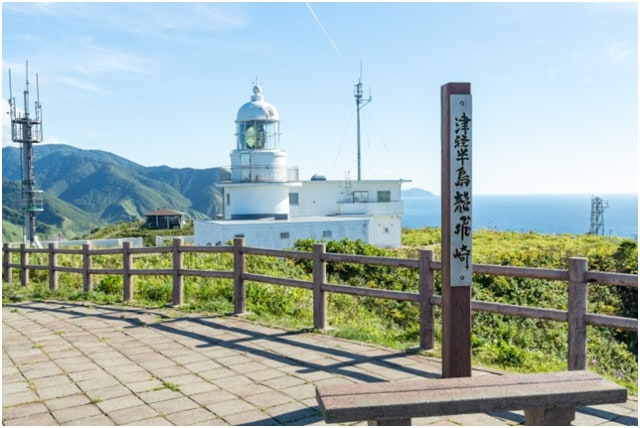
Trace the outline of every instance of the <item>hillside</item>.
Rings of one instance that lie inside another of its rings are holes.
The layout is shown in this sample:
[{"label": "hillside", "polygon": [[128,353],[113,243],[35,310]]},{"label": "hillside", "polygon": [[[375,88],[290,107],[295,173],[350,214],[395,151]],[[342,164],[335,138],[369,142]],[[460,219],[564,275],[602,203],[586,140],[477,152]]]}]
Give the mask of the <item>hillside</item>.
[{"label": "hillside", "polygon": [[[78,237],[98,227],[119,222],[142,219],[145,213],[162,207],[166,207],[185,212],[195,219],[214,218],[221,210],[221,191],[214,185],[229,178],[228,170],[221,168],[202,169],[159,167],[145,167],[110,153],[96,150],[84,150],[65,145],[48,144],[34,146],[34,169],[37,188],[43,190],[45,211],[38,215],[38,233],[42,239],[60,235],[69,238]],[[22,232],[22,217],[18,209],[20,197],[20,148],[4,147],[2,151],[3,203],[3,241],[18,240]]]},{"label": "hillside", "polygon": [[[84,150],[61,144],[34,145],[34,170],[37,188],[43,191],[45,211],[38,214],[37,232],[42,240],[63,237],[69,239],[80,237],[97,228],[117,223],[142,220],[146,212],[165,207],[185,212],[194,219],[214,218],[222,212],[222,192],[214,185],[230,179],[230,171],[225,168],[194,169],[190,168],[173,168],[166,166],[146,167],[108,152],[97,150]],[[3,241],[17,241],[22,239],[22,215],[19,210],[21,170],[20,148],[4,147],[2,151],[2,201]],[[415,197],[434,196],[431,192],[415,188],[402,191],[402,197]]]}]

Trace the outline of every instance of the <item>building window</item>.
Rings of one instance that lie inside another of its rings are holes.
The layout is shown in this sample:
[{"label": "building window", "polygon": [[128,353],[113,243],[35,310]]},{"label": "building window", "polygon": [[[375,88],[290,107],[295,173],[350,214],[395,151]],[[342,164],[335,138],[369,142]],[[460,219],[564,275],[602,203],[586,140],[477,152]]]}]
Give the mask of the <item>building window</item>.
[{"label": "building window", "polygon": [[369,198],[369,192],[367,191],[353,191],[353,201],[354,203],[359,202],[368,202]]},{"label": "building window", "polygon": [[234,237],[237,238],[244,238],[244,234],[235,234]]},{"label": "building window", "polygon": [[281,232],[280,234],[280,238],[283,239],[289,239],[290,235],[289,232]]},{"label": "building window", "polygon": [[327,230],[323,231],[323,238],[332,238],[332,231],[330,230]]},{"label": "building window", "polygon": [[378,191],[377,194],[377,202],[390,202],[391,200],[391,192],[387,190],[388,191]]},{"label": "building window", "polygon": [[226,194],[226,198],[227,206],[231,205],[230,204],[230,193],[228,193]]},{"label": "building window", "polygon": [[291,192],[293,193],[289,193],[289,201],[290,205],[295,205],[295,206],[299,205],[299,193],[295,192]]}]

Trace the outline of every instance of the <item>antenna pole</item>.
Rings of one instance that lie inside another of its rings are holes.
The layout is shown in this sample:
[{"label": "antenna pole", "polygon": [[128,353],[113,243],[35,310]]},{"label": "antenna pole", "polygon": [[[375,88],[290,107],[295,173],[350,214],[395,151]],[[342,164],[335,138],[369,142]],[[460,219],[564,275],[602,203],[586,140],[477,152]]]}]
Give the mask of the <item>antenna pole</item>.
[{"label": "antenna pole", "polygon": [[42,132],[40,116],[41,108],[39,100],[39,88],[37,74],[36,79],[38,93],[35,105],[36,119],[29,118],[29,88],[28,65],[27,61],[26,66],[26,88],[24,92],[24,114],[17,114],[15,102],[13,98],[11,84],[11,74],[9,70],[10,88],[10,96],[9,100],[12,130],[12,141],[21,144],[21,177],[22,199],[20,208],[22,209],[24,220],[24,241],[31,246],[41,248],[40,243],[36,235],[36,213],[43,210],[42,197],[38,196],[42,191],[35,189],[35,180],[33,170],[33,145],[42,142]]},{"label": "antenna pole", "polygon": [[362,98],[362,60],[360,63],[360,78],[354,89],[354,95],[356,99],[357,115],[357,180],[360,181],[361,179],[361,143],[360,120],[360,109],[370,103],[372,99],[370,94],[368,99],[363,101]]}]

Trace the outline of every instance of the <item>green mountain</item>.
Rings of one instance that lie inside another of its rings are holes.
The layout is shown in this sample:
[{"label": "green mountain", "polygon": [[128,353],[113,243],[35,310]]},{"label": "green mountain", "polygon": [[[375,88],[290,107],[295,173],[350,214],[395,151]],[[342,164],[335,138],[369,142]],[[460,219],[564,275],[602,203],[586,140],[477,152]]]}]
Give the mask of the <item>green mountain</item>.
[{"label": "green mountain", "polygon": [[[143,219],[146,212],[165,207],[185,212],[195,219],[215,218],[222,210],[222,194],[215,184],[229,179],[229,170],[222,168],[205,169],[158,167],[145,167],[110,153],[96,150],[84,150],[65,145],[48,144],[34,146],[34,173],[37,187],[43,191],[45,211],[38,214],[38,233],[43,240],[56,235],[72,238],[80,236],[95,228],[119,222]],[[22,229],[22,215],[19,209],[21,171],[20,148],[4,147],[2,151],[2,199],[3,241],[13,241],[21,239]]]}]

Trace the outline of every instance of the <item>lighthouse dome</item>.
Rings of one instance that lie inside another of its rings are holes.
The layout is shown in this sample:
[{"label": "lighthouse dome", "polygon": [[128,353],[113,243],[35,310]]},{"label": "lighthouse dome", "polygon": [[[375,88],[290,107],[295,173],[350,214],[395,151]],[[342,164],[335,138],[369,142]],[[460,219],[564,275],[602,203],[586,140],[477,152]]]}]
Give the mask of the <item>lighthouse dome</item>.
[{"label": "lighthouse dome", "polygon": [[237,115],[237,121],[241,122],[250,121],[263,121],[272,122],[279,121],[279,116],[275,107],[264,100],[262,93],[262,88],[258,85],[253,86],[253,94],[251,97],[251,101],[246,103],[242,106],[240,108]]}]

